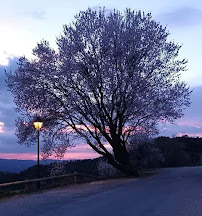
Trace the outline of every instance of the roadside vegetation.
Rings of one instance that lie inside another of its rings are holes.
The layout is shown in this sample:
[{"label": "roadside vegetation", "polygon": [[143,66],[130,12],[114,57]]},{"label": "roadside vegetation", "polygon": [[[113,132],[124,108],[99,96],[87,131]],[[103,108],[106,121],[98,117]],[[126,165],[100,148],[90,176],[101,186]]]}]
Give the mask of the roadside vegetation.
[{"label": "roadside vegetation", "polygon": [[[197,166],[202,165],[202,138],[193,138],[186,136],[181,137],[176,137],[172,138],[166,137],[159,137],[155,139],[142,142],[136,142],[136,146],[130,151],[131,159],[134,164],[139,169],[140,173],[145,170],[150,169],[170,167]],[[101,158],[83,160],[67,161],[62,161],[59,163],[55,162],[48,165],[40,165],[41,177],[54,176],[68,174],[75,172],[94,176],[98,176],[102,178],[113,178],[125,176],[123,174],[112,166],[107,163],[106,159],[99,157]],[[36,178],[37,166],[33,166],[19,173],[10,173],[0,172],[0,183],[12,182],[17,181],[32,179]]]}]

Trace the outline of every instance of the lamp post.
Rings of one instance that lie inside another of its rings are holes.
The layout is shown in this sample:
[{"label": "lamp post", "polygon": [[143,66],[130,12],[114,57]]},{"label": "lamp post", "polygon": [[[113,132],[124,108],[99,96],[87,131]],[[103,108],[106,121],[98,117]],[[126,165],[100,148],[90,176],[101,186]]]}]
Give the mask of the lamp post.
[{"label": "lamp post", "polygon": [[40,129],[42,128],[43,124],[43,123],[40,118],[36,118],[38,119],[35,119],[34,123],[33,121],[34,126],[37,131],[38,139],[38,145],[37,156],[38,154],[37,163],[37,178],[40,178],[39,162],[39,141]]}]

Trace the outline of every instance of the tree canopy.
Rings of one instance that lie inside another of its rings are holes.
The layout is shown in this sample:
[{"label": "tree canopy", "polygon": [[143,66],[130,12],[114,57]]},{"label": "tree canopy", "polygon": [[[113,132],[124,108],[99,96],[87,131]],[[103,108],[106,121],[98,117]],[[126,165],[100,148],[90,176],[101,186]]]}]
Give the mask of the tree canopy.
[{"label": "tree canopy", "polygon": [[[49,154],[60,152],[64,153],[66,147],[71,145],[70,139],[75,136],[81,138],[87,143],[98,153],[107,158],[108,162],[118,169],[128,174],[138,174],[131,164],[127,147],[130,143],[130,136],[140,132],[156,133],[158,122],[166,121],[171,122],[183,116],[183,109],[189,105],[190,90],[186,83],[180,80],[181,71],[186,70],[186,59],[178,60],[178,54],[181,46],[172,41],[168,40],[169,33],[167,29],[153,19],[150,13],[146,14],[140,11],[134,11],[127,9],[122,13],[116,10],[106,14],[105,8],[95,12],[89,8],[75,16],[75,21],[69,25],[64,25],[63,32],[57,39],[57,49],[52,49],[47,41],[40,42],[33,51],[35,58],[29,61],[26,57],[20,58],[18,70],[7,73],[7,84],[14,97],[15,102],[19,111],[22,115],[17,121],[19,142],[29,144],[34,141],[36,135],[32,126],[34,116],[39,115],[44,121],[43,137],[44,141],[44,153]],[[107,149],[105,143],[109,144],[112,150]]]}]

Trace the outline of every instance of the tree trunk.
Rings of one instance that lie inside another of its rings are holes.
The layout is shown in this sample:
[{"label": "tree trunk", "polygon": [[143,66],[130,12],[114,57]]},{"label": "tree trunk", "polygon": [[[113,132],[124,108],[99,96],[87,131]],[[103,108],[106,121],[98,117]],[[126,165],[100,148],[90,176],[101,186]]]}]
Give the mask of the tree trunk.
[{"label": "tree trunk", "polygon": [[[106,156],[107,159],[109,164],[110,164],[117,169],[123,173],[127,176],[129,176],[138,177],[139,175],[138,171],[133,167],[130,161],[128,153],[127,156],[128,154],[128,158],[126,161],[126,155],[123,154],[123,158],[120,158],[122,159],[118,161],[116,156],[115,155],[115,160],[114,157],[110,154]],[[119,155],[118,159],[120,157],[120,153]]]}]

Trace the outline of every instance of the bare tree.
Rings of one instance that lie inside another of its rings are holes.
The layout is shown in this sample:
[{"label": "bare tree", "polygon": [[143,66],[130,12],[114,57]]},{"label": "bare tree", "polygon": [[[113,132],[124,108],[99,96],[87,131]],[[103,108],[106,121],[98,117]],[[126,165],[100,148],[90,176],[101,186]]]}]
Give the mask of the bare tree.
[{"label": "bare tree", "polygon": [[[187,60],[177,60],[180,45],[168,40],[169,32],[151,17],[150,13],[146,14],[139,11],[135,12],[128,9],[123,13],[115,10],[106,14],[103,8],[97,12],[89,9],[75,16],[75,21],[70,25],[64,25],[63,33],[57,39],[57,50],[52,49],[47,41],[43,41],[32,51],[36,58],[30,61],[23,56],[19,62],[19,68],[14,72],[7,73],[7,84],[14,97],[15,102],[22,116],[17,120],[19,142],[29,144],[34,140],[35,136],[31,123],[35,115],[39,115],[45,120],[44,137],[44,151],[48,154],[52,154],[52,151],[64,153],[65,148],[70,145],[69,138],[75,136],[83,139],[99,154],[105,157],[110,164],[128,175],[138,175],[136,168],[131,165],[130,158],[126,146],[129,141],[129,137],[137,131],[141,131],[153,133],[157,131],[156,125],[160,121],[172,122],[183,115],[183,108],[189,105],[190,90],[186,83],[180,81],[180,73],[186,69]],[[105,143],[110,144],[112,151],[106,148]]]}]

